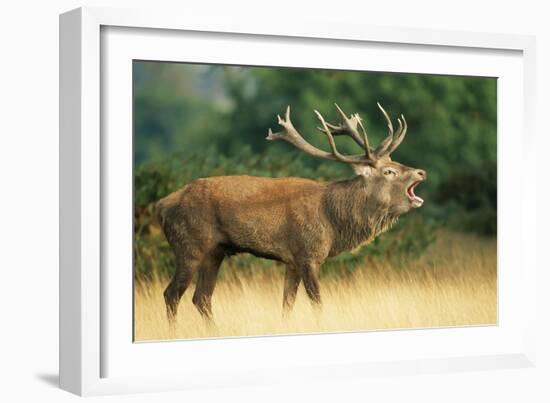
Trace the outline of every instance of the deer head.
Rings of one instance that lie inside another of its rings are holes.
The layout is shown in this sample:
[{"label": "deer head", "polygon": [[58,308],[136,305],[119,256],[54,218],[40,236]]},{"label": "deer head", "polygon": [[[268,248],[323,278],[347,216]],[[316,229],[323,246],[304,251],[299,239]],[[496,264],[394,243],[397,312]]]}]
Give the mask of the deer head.
[{"label": "deer head", "polygon": [[[352,166],[355,172],[364,179],[364,190],[372,207],[379,209],[386,209],[397,215],[403,214],[412,208],[420,207],[423,203],[423,199],[416,195],[414,191],[415,187],[427,177],[424,170],[408,167],[392,160],[389,155],[394,152],[403,140],[407,131],[407,122],[402,114],[398,120],[398,128],[395,133],[392,122],[384,108],[378,102],[378,106],[386,120],[388,128],[388,136],[374,149],[370,147],[367,132],[358,113],[347,116],[337,104],[334,104],[342,120],[340,124],[336,125],[326,122],[321,114],[316,110],[314,111],[321,124],[318,129],[326,135],[330,148],[330,152],[321,150],[308,143],[294,127],[290,118],[290,106],[287,107],[284,119],[278,116],[278,123],[284,130],[274,133],[270,128],[266,140],[285,140],[306,153],[319,158],[346,163]],[[334,137],[340,135],[348,135],[365,151],[358,155],[343,155],[337,150]]]}]

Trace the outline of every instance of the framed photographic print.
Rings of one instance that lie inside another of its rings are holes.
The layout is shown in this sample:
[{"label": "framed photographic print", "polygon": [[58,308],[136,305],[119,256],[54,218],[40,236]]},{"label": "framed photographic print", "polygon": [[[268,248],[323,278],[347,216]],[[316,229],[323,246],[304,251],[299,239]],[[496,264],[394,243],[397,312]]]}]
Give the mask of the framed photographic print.
[{"label": "framed photographic print", "polygon": [[292,381],[297,376],[318,379],[385,373],[391,374],[533,366],[534,243],[527,241],[535,226],[531,180],[514,169],[518,160],[527,161],[534,146],[530,129],[534,83],[533,38],[522,36],[346,26],[317,23],[237,24],[152,12],[85,8],[60,16],[61,153],[60,382],[64,389],[85,395]]}]

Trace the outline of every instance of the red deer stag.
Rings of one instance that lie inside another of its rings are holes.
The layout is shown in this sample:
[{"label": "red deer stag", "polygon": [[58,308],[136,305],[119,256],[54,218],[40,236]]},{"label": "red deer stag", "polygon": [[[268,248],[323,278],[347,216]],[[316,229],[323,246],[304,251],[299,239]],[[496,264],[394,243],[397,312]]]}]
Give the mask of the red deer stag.
[{"label": "red deer stag", "polygon": [[[391,226],[403,214],[422,205],[424,201],[414,193],[415,187],[427,177],[424,170],[408,167],[391,160],[390,155],[401,143],[407,131],[407,124],[403,115],[398,120],[399,126],[396,132],[385,110],[378,104],[387,122],[389,134],[376,149],[370,147],[366,131],[358,114],[347,115],[336,105],[343,122],[338,125],[327,123],[318,111],[314,111],[321,124],[320,131],[326,135],[331,151],[326,153],[307,142],[291,123],[289,106],[283,119],[278,115],[278,123],[284,129],[276,134],[269,129],[267,140],[284,140],[314,157],[351,164],[357,175],[350,179],[331,182],[321,182],[300,178],[272,178],[248,176],[226,176],[203,178],[194,181],[159,201],[156,207],[159,221],[175,255],[175,274],[164,293],[169,320],[175,319],[179,301],[190,283],[194,274],[198,271],[198,279],[192,301],[200,313],[208,319],[212,316],[211,300],[220,265],[225,257],[244,252],[285,263],[283,309],[292,309],[301,280],[312,303],[320,304],[319,269],[325,259],[368,243]],[[336,148],[334,136],[349,135],[364,151],[359,155],[343,155]]]}]

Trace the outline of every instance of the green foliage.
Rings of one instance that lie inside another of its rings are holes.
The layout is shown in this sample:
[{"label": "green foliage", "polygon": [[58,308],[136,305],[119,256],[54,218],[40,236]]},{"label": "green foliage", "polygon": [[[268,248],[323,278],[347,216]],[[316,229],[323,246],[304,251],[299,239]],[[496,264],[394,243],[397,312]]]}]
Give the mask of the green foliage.
[{"label": "green foliage", "polygon": [[[176,151],[190,155],[214,144],[224,155],[233,155],[246,145],[256,153],[274,149],[278,155],[288,154],[293,148],[290,144],[264,141],[269,126],[277,130],[276,114],[283,113],[287,105],[291,105],[293,122],[310,142],[319,147],[327,148],[326,139],[316,129],[318,124],[312,109],[318,109],[328,121],[338,121],[333,103],[337,102],[349,113],[359,111],[369,132],[372,144],[377,144],[386,134],[386,124],[375,103],[379,100],[394,119],[402,113],[406,116],[409,128],[405,142],[395,153],[395,159],[409,165],[422,167],[430,173],[430,181],[425,185],[434,190],[453,167],[474,165],[485,161],[496,162],[496,79],[489,78],[324,70],[314,69],[218,66],[161,63],[134,62],[135,161],[137,166],[152,160],[163,160]],[[338,147],[347,152],[358,152],[357,146],[345,138],[337,138]]]},{"label": "green foliage", "polygon": [[202,177],[225,175],[251,175],[271,177],[287,177],[296,176],[320,180],[332,180],[345,178],[353,175],[351,168],[343,164],[337,164],[315,160],[306,161],[296,150],[281,154],[271,148],[262,153],[256,153],[247,145],[243,145],[230,156],[224,155],[214,146],[196,152],[192,154],[181,153],[161,161],[155,161],[140,165],[135,171],[135,206],[139,209],[144,208],[195,179]]},{"label": "green foliage", "polygon": [[437,226],[433,220],[422,215],[418,212],[414,212],[409,215],[402,217],[391,232],[387,232],[375,239],[371,247],[366,250],[367,254],[375,258],[388,260],[398,264],[404,259],[418,258],[435,239]]},{"label": "green foliage", "polygon": [[392,229],[376,238],[373,242],[354,251],[343,253],[326,261],[322,268],[322,272],[326,275],[346,276],[351,274],[359,268],[382,261],[390,262],[394,268],[398,269],[411,260],[419,258],[422,254],[436,240],[437,226],[434,221],[419,214],[414,213],[400,219]]},{"label": "green foliage", "polygon": [[[320,180],[337,180],[354,175],[346,164],[319,160],[303,154],[287,143],[265,141],[268,127],[278,131],[276,115],[283,113],[287,105],[292,106],[292,121],[308,141],[320,148],[327,149],[326,138],[318,132],[313,109],[318,109],[329,122],[337,123],[339,119],[332,102],[337,102],[346,112],[361,112],[372,145],[378,144],[387,132],[386,124],[375,103],[379,100],[394,120],[401,112],[405,115],[409,128],[405,141],[391,157],[407,165],[425,169],[429,179],[416,190],[426,201],[422,208],[401,219],[394,229],[355,253],[344,254],[329,260],[323,270],[330,272],[347,273],[366,260],[389,259],[398,267],[401,261],[419,256],[432,241],[438,228],[443,226],[490,235],[496,234],[496,79],[488,78],[284,68],[217,66],[135,61],[134,68],[135,257],[137,274],[167,273],[173,270],[172,258],[163,236],[154,231],[152,205],[162,197],[199,177],[242,174],[276,177],[297,176]],[[228,264],[245,272],[259,261],[245,255],[231,258]],[[361,152],[350,139],[337,137],[337,146],[343,153]]]},{"label": "green foliage", "polygon": [[140,232],[136,232],[134,236],[134,275],[136,279],[143,280],[150,280],[155,276],[172,276],[175,269],[175,265],[174,256],[167,241],[161,234],[152,235]]},{"label": "green foliage", "polygon": [[486,235],[495,235],[497,230],[497,177],[496,164],[486,162],[476,166],[466,167],[452,170],[447,178],[441,184],[438,189],[436,201],[446,207],[449,212],[446,218],[449,225],[462,230],[477,232]]}]

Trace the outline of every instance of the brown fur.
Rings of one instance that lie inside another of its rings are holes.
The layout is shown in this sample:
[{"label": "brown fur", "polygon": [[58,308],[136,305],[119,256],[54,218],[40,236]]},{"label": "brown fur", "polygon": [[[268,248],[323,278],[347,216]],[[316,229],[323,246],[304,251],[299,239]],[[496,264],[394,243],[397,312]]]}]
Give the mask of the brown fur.
[{"label": "brown fur", "polygon": [[[333,182],[321,182],[300,178],[270,178],[247,176],[230,176],[203,178],[190,183],[159,201],[156,207],[159,220],[176,257],[176,273],[164,293],[169,317],[174,318],[179,300],[189,285],[194,274],[198,272],[198,281],[192,301],[202,315],[212,317],[211,300],[220,264],[226,256],[244,252],[286,263],[283,302],[285,308],[292,308],[300,281],[303,281],[307,294],[312,302],[319,304],[321,300],[318,277],[319,269],[326,258],[371,242],[376,236],[385,231],[404,213],[412,207],[405,191],[411,183],[425,179],[424,171],[406,167],[387,158],[380,159],[374,166],[359,167],[360,174],[351,179]],[[389,167],[399,173],[389,177],[383,171]]]}]

